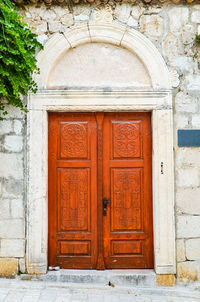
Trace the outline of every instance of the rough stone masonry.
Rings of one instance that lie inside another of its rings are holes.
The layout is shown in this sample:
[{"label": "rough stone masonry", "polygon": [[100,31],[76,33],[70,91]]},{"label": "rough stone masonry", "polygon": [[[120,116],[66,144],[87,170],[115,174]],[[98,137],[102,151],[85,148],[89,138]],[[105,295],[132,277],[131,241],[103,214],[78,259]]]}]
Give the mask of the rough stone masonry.
[{"label": "rough stone masonry", "polygon": [[[139,1],[137,3],[108,1],[106,5],[100,3],[86,3],[74,5],[70,7],[66,5],[60,6],[56,5],[46,6],[42,3],[22,5],[21,12],[25,20],[39,36],[38,39],[44,44],[55,32],[61,32],[77,23],[88,22],[92,17],[93,11],[102,8],[115,20],[139,31],[152,41],[163,57],[169,69],[175,76],[178,72],[179,81],[174,77],[175,82],[173,92],[174,125],[175,186],[176,239],[177,277],[179,281],[185,283],[199,279],[200,267],[200,147],[183,148],[177,147],[177,129],[200,129],[200,75],[198,45],[194,40],[196,35],[200,33],[200,4],[190,4],[185,2],[177,5],[170,2],[151,4],[146,5]],[[17,109],[7,106],[8,114],[4,121],[0,123],[0,206],[1,210],[0,221],[0,276],[13,276],[19,271],[25,274],[26,270],[25,256],[26,252],[26,231],[25,227],[26,215],[26,148],[26,115]]]}]

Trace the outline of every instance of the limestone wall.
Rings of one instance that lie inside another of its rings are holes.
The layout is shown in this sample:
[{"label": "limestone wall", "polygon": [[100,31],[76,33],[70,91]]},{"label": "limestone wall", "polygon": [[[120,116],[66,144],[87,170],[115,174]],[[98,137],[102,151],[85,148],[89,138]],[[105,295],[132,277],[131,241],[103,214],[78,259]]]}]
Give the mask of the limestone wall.
[{"label": "limestone wall", "polygon": [[[110,1],[109,4],[103,7],[101,5],[93,4],[76,5],[70,8],[60,6],[30,5],[21,8],[21,13],[25,16],[25,20],[35,31],[39,36],[39,40],[44,44],[54,33],[63,31],[76,23],[86,22],[93,18],[94,10],[105,9],[104,18],[112,18],[121,23],[138,30],[153,42],[164,58],[170,70],[179,74],[180,83],[174,83],[175,87],[173,91],[174,99],[174,144],[175,166],[175,200],[177,248],[177,270],[179,279],[183,282],[198,279],[200,256],[200,148],[177,148],[177,130],[186,128],[193,129],[200,129],[200,74],[198,52],[198,45],[192,42],[196,34],[200,33],[200,5],[177,5],[170,3],[155,5],[132,4],[126,3],[120,4]],[[18,270],[18,260],[20,271],[24,272],[25,236],[26,190],[25,184],[26,174],[25,166],[26,162],[26,117],[17,110],[9,108],[9,114],[4,122],[0,123],[0,204],[1,208],[0,227],[0,271],[2,271],[7,259],[13,259],[13,264]]]},{"label": "limestone wall", "polygon": [[25,134],[26,132],[25,115],[19,110],[10,106],[6,106],[8,113],[4,121],[0,123],[0,214],[0,274],[3,275],[10,276],[14,274],[19,270],[23,272],[25,271],[25,264],[24,260],[25,252],[25,191],[26,190],[24,181],[25,177],[24,169],[25,165],[26,148],[25,141],[26,139]]}]

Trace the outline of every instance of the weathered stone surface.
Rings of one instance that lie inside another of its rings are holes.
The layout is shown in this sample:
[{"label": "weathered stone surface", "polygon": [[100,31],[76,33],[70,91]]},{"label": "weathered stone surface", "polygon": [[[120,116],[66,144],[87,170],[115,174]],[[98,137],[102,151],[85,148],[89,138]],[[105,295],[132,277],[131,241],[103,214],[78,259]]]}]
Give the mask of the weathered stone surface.
[{"label": "weathered stone surface", "polygon": [[186,147],[188,148],[181,148],[177,150],[176,155],[176,164],[180,167],[185,167],[183,166],[190,167],[188,166],[198,167],[199,164],[200,166],[200,149],[198,148],[190,148]]},{"label": "weathered stone surface", "polygon": [[[90,44],[88,43],[68,51],[68,53],[63,55],[61,60],[59,60],[49,76],[47,87],[49,88],[54,87],[64,87],[67,81],[69,86],[73,87],[77,85],[77,83],[81,83],[81,86],[88,87],[111,87],[112,84],[116,87],[127,85],[127,87],[146,88],[152,86],[147,71],[141,63],[139,59],[130,52],[125,49],[117,47],[113,45],[104,43],[96,43]],[[119,74],[115,72],[117,67]],[[85,55],[87,52],[87,58]],[[118,59],[120,56],[120,62]],[[73,72],[75,68],[76,72]]]},{"label": "weathered stone surface", "polygon": [[195,187],[199,186],[200,179],[199,176],[199,172],[198,168],[179,168],[177,174],[177,186],[182,187]]},{"label": "weathered stone surface", "polygon": [[131,27],[138,27],[138,21],[137,21],[131,16],[130,16],[127,22],[127,25]]},{"label": "weathered stone surface", "polygon": [[181,35],[182,42],[185,50],[186,51],[181,54],[185,54],[187,53],[192,55],[192,49],[190,49],[188,45],[187,45],[189,41],[191,41],[192,38],[193,40],[193,34],[196,30],[195,26],[192,24],[188,22],[183,28]]},{"label": "weathered stone surface", "polygon": [[6,134],[11,132],[13,131],[12,120],[3,120],[5,121],[0,121],[0,135]]},{"label": "weathered stone surface", "polygon": [[19,120],[14,120],[14,131],[17,135],[21,134],[23,125],[22,126],[22,122]]},{"label": "weathered stone surface", "polygon": [[114,11],[114,15],[116,19],[117,18],[120,21],[124,23],[128,23],[127,22],[130,16],[131,12],[131,8],[129,4],[127,3],[122,3],[121,5],[117,5]]},{"label": "weathered stone surface", "polygon": [[187,239],[185,243],[186,247],[186,256],[187,260],[200,260],[200,239]]},{"label": "weathered stone surface", "polygon": [[182,262],[186,260],[185,255],[185,244],[183,239],[178,239],[176,240],[176,244],[177,260],[178,262]]},{"label": "weathered stone surface", "polygon": [[19,261],[19,271],[22,273],[26,273],[26,263],[25,258],[20,258]]},{"label": "weathered stone surface", "polygon": [[181,112],[193,113],[198,111],[198,104],[196,103],[190,103],[184,102],[186,103],[182,102],[184,103],[176,104],[176,108],[178,112],[178,110]]},{"label": "weathered stone surface", "polygon": [[51,33],[57,32],[61,30],[62,28],[62,24],[58,21],[54,21],[55,20],[51,21],[48,21],[48,28]]},{"label": "weathered stone surface", "polygon": [[179,212],[186,214],[196,215],[200,215],[200,188],[179,188],[176,193],[176,206]]},{"label": "weathered stone surface", "polygon": [[[160,288],[150,287],[147,289],[140,287],[136,288],[132,286],[109,288],[105,285],[95,286],[91,286],[92,284],[86,287],[77,283],[70,287],[63,288],[61,284],[56,282],[53,278],[46,283],[42,282],[36,282],[33,275],[20,275],[20,280],[2,280],[0,297],[1,301],[4,301],[5,297],[13,302],[11,298],[15,297],[15,302],[20,301],[25,301],[30,302],[35,301],[39,302],[50,301],[60,301],[64,302],[69,301],[78,302],[82,301],[87,302],[103,302],[101,301],[110,302],[155,302],[199,302],[199,296],[198,285],[192,287],[175,286],[174,288],[164,287]],[[29,282],[22,280],[28,280],[29,277]]]},{"label": "weathered stone surface", "polygon": [[74,19],[72,14],[67,14],[69,15],[65,15],[59,20],[61,21],[63,25],[68,27],[74,24]]},{"label": "weathered stone surface", "polygon": [[143,13],[145,10],[145,8],[141,6],[132,6],[131,12],[131,16],[133,16],[135,20],[136,20],[138,21],[140,17]]},{"label": "weathered stone surface", "polygon": [[181,283],[187,283],[191,281],[196,281],[198,278],[198,264],[196,262],[188,261],[186,262],[182,262],[177,264],[177,274],[178,278]]},{"label": "weathered stone surface", "polygon": [[192,11],[191,20],[192,22],[196,23],[200,23],[200,11],[194,11],[193,13]]},{"label": "weathered stone surface", "polygon": [[170,9],[168,13],[169,17],[169,21],[170,31],[172,32],[176,32],[180,33],[180,31],[182,31],[184,26],[187,24],[189,15],[189,9],[186,7],[178,7],[180,8],[175,7],[171,9]]},{"label": "weathered stone surface", "polygon": [[169,32],[167,36],[165,38],[162,44],[163,52],[163,53],[168,60],[171,61],[175,59],[180,56],[183,52],[183,46],[181,42],[180,36],[176,35],[172,32],[173,33]]},{"label": "weathered stone surface", "polygon": [[184,215],[186,216],[178,216],[177,219],[177,238],[193,238],[200,237],[200,216],[188,216]]},{"label": "weathered stone surface", "polygon": [[17,180],[23,179],[23,166],[22,155],[20,154],[12,154],[0,153],[0,163],[1,161],[0,170],[0,177],[3,177],[8,179],[11,177],[12,179],[12,177]]},{"label": "weathered stone surface", "polygon": [[4,199],[0,199],[0,207],[1,219],[9,218],[10,216],[10,200]]},{"label": "weathered stone surface", "polygon": [[158,286],[174,286],[175,282],[175,276],[171,274],[162,275],[158,274],[156,276],[156,282]]},{"label": "weathered stone surface", "polygon": [[83,15],[87,15],[88,17],[91,13],[91,8],[87,6],[82,6],[78,5],[80,6],[74,6],[73,9],[73,14],[74,16],[78,16],[82,14]]},{"label": "weathered stone surface", "polygon": [[4,142],[4,146],[5,150],[12,152],[21,152],[23,147],[23,137],[21,136],[8,135],[7,137],[6,135]]},{"label": "weathered stone surface", "polygon": [[88,21],[89,20],[89,16],[86,14],[79,14],[81,15],[74,16],[74,21],[77,22],[81,22]]},{"label": "weathered stone surface", "polygon": [[4,181],[2,187],[2,194],[3,198],[13,198],[22,197],[24,190],[23,185],[23,181],[19,180],[9,179],[5,180]]},{"label": "weathered stone surface", "polygon": [[187,116],[183,114],[176,114],[174,117],[175,123],[177,128],[184,128],[188,126],[189,122],[188,116]]},{"label": "weathered stone surface", "polygon": [[[48,271],[47,274],[42,274],[35,276],[33,274],[31,279],[31,275],[28,276],[30,280],[36,277],[38,280],[46,282],[53,281],[58,281],[66,284],[70,282],[77,284],[95,284],[99,286],[103,285],[104,286],[110,282],[116,286],[122,286],[143,287],[152,287],[156,285],[156,275],[154,271],[148,270],[105,270],[101,271],[97,270],[61,270],[56,272],[56,274],[52,271]],[[20,279],[24,280],[28,280],[27,276],[21,276]]]},{"label": "weathered stone surface", "polygon": [[192,117],[192,124],[193,128],[200,128],[200,113],[198,114],[193,114]]},{"label": "weathered stone surface", "polygon": [[43,32],[47,32],[47,22],[39,20],[40,21],[33,21],[29,22],[33,32],[39,35],[40,34],[45,33]]},{"label": "weathered stone surface", "polygon": [[48,9],[46,9],[43,14],[42,18],[44,19],[42,20],[47,20],[47,21],[56,19],[56,15],[55,11]]},{"label": "weathered stone surface", "polygon": [[55,18],[61,20],[59,19],[65,15],[70,13],[68,8],[66,6],[63,10],[63,8],[59,6],[55,6],[54,5],[53,10],[55,13],[57,17],[58,18]]},{"label": "weathered stone surface", "polygon": [[190,72],[191,70],[191,68],[196,68],[196,62],[190,57],[188,57],[184,55],[180,56],[179,56],[175,58],[171,61],[171,65],[177,69],[177,71],[178,71],[183,74],[186,73]]},{"label": "weathered stone surface", "polygon": [[0,252],[0,257],[24,257],[25,249],[25,244],[24,239],[1,239]]},{"label": "weathered stone surface", "polygon": [[189,93],[180,92],[176,95],[175,100],[175,106],[176,112],[194,113],[196,113],[198,110],[198,99],[196,97],[189,95],[187,94]]},{"label": "weathered stone surface", "polygon": [[157,38],[162,35],[163,31],[163,20],[160,16],[154,15],[143,15],[140,19],[140,26],[141,32],[149,36],[150,37]]},{"label": "weathered stone surface", "polygon": [[24,221],[23,219],[3,219],[5,220],[0,220],[0,238],[11,239],[23,239],[25,234],[25,230]]},{"label": "weathered stone surface", "polygon": [[25,114],[25,113],[18,108],[14,107],[10,105],[6,105],[5,108],[8,113],[8,115],[6,115],[6,118],[8,118],[9,116],[9,120],[11,118],[23,118]]},{"label": "weathered stone surface", "polygon": [[23,201],[22,199],[12,199],[10,202],[10,209],[11,217],[16,218],[23,218],[24,216],[24,211],[25,213]]},{"label": "weathered stone surface", "polygon": [[47,43],[48,37],[46,33],[45,34],[39,35],[37,36],[37,40],[43,45],[45,45],[46,41]]},{"label": "weathered stone surface", "polygon": [[11,278],[15,277],[18,271],[18,261],[17,259],[7,258],[0,258],[0,276],[2,277],[6,277]]},{"label": "weathered stone surface", "polygon": [[44,12],[46,12],[46,7],[44,6],[37,7],[37,6],[32,5],[27,9],[29,10],[25,12],[25,16],[28,18],[32,19],[33,20],[41,20],[41,19],[43,16]]},{"label": "weathered stone surface", "polygon": [[192,91],[200,91],[200,75],[189,75],[187,76],[186,77],[186,86],[187,90]]}]

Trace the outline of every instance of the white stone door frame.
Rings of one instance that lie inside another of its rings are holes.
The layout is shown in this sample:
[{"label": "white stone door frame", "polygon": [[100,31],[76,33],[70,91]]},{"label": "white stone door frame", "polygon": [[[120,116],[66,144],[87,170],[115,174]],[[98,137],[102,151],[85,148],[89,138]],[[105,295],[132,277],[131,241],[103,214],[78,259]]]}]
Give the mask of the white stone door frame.
[{"label": "white stone door frame", "polygon": [[56,91],[44,91],[30,96],[29,101],[28,142],[28,208],[27,231],[27,268],[29,273],[45,273],[47,269],[47,248],[48,226],[47,218],[48,208],[48,188],[47,184],[48,174],[48,112],[99,112],[124,111],[128,112],[137,111],[148,111],[152,112],[153,154],[153,196],[154,248],[155,270],[157,274],[171,274],[175,273],[175,236],[174,207],[174,187],[173,164],[173,135],[172,118],[171,95],[170,91],[160,92],[121,92],[100,92]]},{"label": "white stone door frame", "polygon": [[[40,90],[34,95],[30,93],[28,103],[28,125],[27,148],[28,153],[27,166],[28,183],[27,188],[27,269],[29,274],[46,273],[47,269],[48,237],[48,112],[97,112],[102,111],[106,112],[117,111],[121,112],[146,111],[152,112],[153,154],[153,220],[155,272],[159,274],[175,274],[176,270],[175,257],[175,230],[174,207],[174,180],[173,147],[172,100],[171,87],[168,70],[160,54],[150,41],[136,31],[125,28],[116,24],[100,24],[92,23],[68,29],[63,35],[57,33],[46,45],[44,51],[39,54],[38,59],[41,73],[37,78]],[[128,91],[121,89],[117,91],[105,92],[101,90],[97,91],[47,90],[48,75],[58,59],[63,52],[82,43],[88,43],[93,41],[98,42],[106,42],[125,47],[134,52],[142,61],[150,74],[152,85],[152,89],[148,91]]]}]

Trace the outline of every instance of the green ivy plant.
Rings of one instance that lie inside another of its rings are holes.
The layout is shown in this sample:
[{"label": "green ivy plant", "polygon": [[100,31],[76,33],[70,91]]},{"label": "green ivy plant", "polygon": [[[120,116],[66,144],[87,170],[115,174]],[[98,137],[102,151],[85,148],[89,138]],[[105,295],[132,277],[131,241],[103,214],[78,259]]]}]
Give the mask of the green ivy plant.
[{"label": "green ivy plant", "polygon": [[25,112],[27,112],[26,107],[22,101],[22,96],[26,96],[29,90],[34,93],[37,91],[37,86],[32,78],[33,72],[39,72],[39,69],[37,68],[35,54],[37,48],[42,49],[43,46],[37,40],[37,34],[32,33],[28,25],[24,22],[22,17],[18,13],[18,8],[9,0],[0,0],[0,121],[8,113],[5,109],[5,104],[4,99],[7,99],[8,103],[16,107],[18,107]]}]

